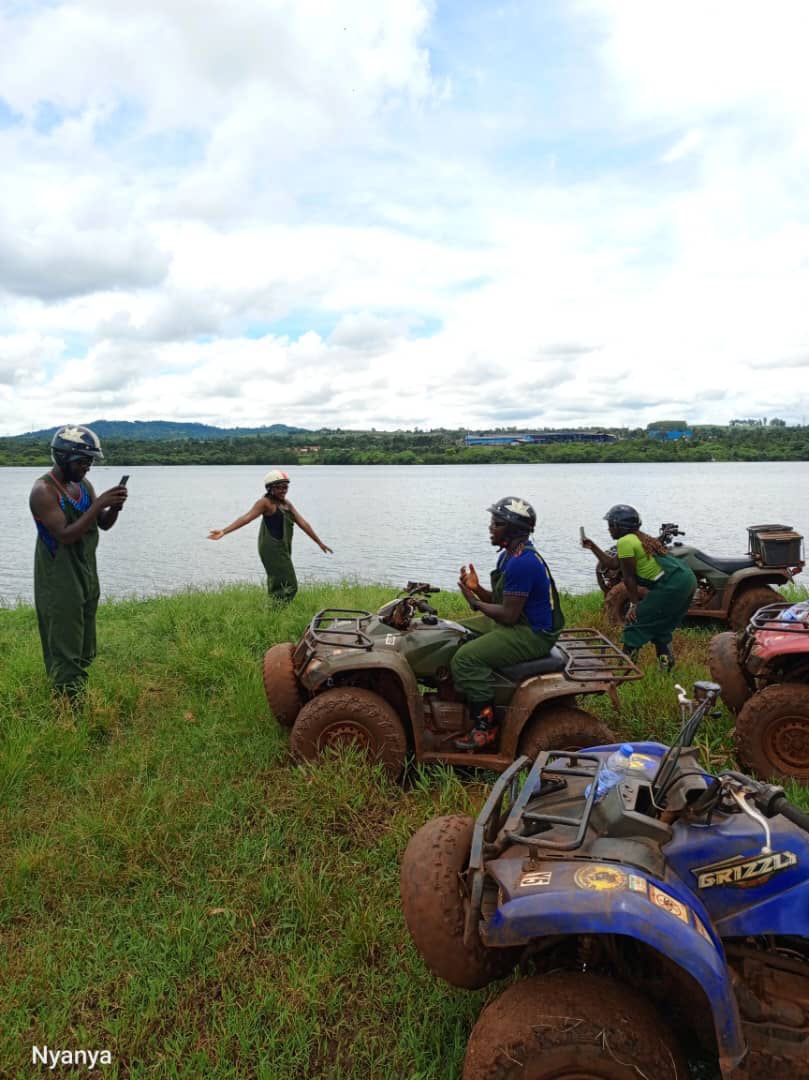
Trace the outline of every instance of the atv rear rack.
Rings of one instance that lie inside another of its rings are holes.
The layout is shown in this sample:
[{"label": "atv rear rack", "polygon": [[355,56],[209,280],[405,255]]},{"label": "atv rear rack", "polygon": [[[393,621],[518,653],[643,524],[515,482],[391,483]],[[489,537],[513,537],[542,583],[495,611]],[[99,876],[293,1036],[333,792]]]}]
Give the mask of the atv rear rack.
[{"label": "atv rear rack", "polygon": [[573,628],[561,631],[557,644],[568,655],[568,661],[565,667],[565,674],[569,679],[581,682],[602,682],[606,680],[617,682],[623,682],[643,678],[643,673],[633,661],[627,656],[611,641],[598,631],[592,628]]}]

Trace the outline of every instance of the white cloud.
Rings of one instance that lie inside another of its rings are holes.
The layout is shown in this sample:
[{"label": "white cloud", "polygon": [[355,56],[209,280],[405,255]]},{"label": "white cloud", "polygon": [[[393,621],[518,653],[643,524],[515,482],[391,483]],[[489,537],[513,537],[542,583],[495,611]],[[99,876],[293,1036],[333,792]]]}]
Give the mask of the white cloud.
[{"label": "white cloud", "polygon": [[703,132],[696,130],[691,130],[677,140],[661,157],[662,162],[669,164],[679,161],[687,157],[703,145],[705,138]]},{"label": "white cloud", "polygon": [[86,0],[21,7],[0,17],[4,54],[0,86],[0,150],[6,163],[0,227],[0,432],[58,423],[68,405],[85,417],[194,418],[225,424],[283,422],[306,426],[487,426],[500,417],[507,423],[645,423],[671,407],[695,421],[758,413],[765,398],[794,420],[807,412],[809,388],[762,386],[764,368],[800,370],[809,336],[809,216],[805,186],[809,149],[803,114],[809,81],[800,51],[809,19],[804,5],[784,3],[764,13],[759,4],[610,0],[468,12],[460,35],[450,9],[421,0],[345,0],[345,4],[243,0],[202,8],[180,0]]}]

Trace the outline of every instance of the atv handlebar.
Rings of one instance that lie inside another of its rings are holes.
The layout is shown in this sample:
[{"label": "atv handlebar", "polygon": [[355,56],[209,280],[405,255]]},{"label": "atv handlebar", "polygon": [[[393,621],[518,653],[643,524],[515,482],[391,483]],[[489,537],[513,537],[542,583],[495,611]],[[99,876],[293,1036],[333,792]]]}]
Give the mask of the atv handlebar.
[{"label": "atv handlebar", "polygon": [[441,591],[439,587],[434,587],[427,583],[423,583],[408,581],[404,590],[404,595],[411,596],[417,594],[433,594]]},{"label": "atv handlebar", "polygon": [[682,536],[687,535],[679,527],[677,523],[662,523],[659,530],[658,538],[663,544],[668,544],[677,536]]},{"label": "atv handlebar", "polygon": [[787,818],[806,832],[809,832],[809,815],[802,811],[787,800],[783,794],[774,800],[771,805],[771,816],[779,814]]},{"label": "atv handlebar", "polygon": [[752,796],[752,800],[758,810],[767,818],[772,818],[780,814],[809,833],[809,815],[787,800],[783,787],[755,780],[739,772],[727,771],[719,777],[720,782],[731,781],[737,790],[741,788],[746,793]]}]

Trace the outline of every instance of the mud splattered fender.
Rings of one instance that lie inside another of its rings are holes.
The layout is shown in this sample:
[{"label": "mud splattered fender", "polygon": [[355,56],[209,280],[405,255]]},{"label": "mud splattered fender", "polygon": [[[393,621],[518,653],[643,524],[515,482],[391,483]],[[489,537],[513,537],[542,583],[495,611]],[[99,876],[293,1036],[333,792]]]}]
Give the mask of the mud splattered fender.
[{"label": "mud splattered fender", "polygon": [[732,1066],[742,1060],[746,1049],[737,1005],[723,951],[705,911],[689,894],[620,864],[547,860],[522,871],[523,884],[515,880],[512,898],[501,903],[482,928],[481,936],[488,947],[511,947],[552,935],[612,934],[625,936],[649,945],[689,974],[703,989],[711,1005],[719,1057]]}]

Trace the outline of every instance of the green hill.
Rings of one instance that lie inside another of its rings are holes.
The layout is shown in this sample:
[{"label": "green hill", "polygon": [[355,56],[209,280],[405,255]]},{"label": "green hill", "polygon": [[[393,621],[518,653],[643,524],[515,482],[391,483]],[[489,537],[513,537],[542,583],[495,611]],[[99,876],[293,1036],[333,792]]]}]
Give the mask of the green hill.
[{"label": "green hill", "polygon": [[[225,428],[193,422],[169,421],[113,421],[101,419],[87,423],[101,439],[125,439],[131,441],[158,441],[184,439],[205,440],[216,440],[255,435],[280,436],[306,431],[306,429],[279,424],[257,427]],[[19,441],[37,441],[50,440],[57,428],[53,427],[24,433],[10,438]]]}]

